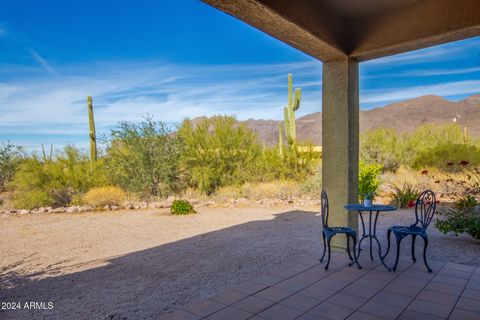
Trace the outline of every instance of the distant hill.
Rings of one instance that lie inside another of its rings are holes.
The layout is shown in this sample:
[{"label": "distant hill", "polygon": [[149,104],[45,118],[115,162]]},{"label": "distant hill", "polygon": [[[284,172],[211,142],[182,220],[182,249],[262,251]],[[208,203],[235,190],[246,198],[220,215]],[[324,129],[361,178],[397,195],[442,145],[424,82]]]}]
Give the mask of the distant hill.
[{"label": "distant hill", "polygon": [[[453,102],[438,96],[432,95],[429,95],[390,104],[386,106],[360,112],[360,131],[363,132],[378,128],[393,128],[400,132],[408,132],[412,131],[419,126],[428,123],[452,123],[454,117],[457,117],[459,124],[468,128],[469,133],[476,137],[480,137],[480,95],[475,95],[457,102]],[[321,111],[303,116],[297,119],[297,136],[299,140],[308,140],[312,142],[316,145],[321,145],[322,132]],[[250,120],[240,121],[257,133],[261,143],[271,146],[278,143],[278,121],[272,120],[264,120],[248,119]],[[202,118],[198,118],[194,120],[199,120]]]}]

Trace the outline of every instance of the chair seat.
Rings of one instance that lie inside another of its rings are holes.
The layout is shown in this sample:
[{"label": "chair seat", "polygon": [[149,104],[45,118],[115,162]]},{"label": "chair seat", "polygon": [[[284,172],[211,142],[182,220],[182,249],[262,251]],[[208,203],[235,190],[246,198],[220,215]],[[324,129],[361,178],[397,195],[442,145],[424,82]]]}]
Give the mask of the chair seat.
[{"label": "chair seat", "polygon": [[388,229],[392,230],[395,233],[411,234],[422,235],[420,234],[425,234],[425,228],[416,226],[392,226]]},{"label": "chair seat", "polygon": [[326,232],[339,233],[355,233],[355,231],[353,228],[349,227],[327,227],[323,230]]}]

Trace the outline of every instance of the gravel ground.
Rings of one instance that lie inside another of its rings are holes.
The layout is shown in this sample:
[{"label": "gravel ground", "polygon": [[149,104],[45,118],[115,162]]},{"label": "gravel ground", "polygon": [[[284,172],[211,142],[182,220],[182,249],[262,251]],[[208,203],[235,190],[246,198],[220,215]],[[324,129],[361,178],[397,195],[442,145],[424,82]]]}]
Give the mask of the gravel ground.
[{"label": "gravel ground", "polygon": [[[268,272],[284,264],[320,254],[322,246],[319,240],[321,220],[315,209],[293,208],[270,208],[201,209],[197,215],[172,217],[165,211],[137,211],[91,214],[51,214],[1,217],[0,224],[2,239],[0,246],[1,302],[20,302],[23,310],[0,310],[1,319],[154,319],[166,312]],[[480,266],[480,243],[469,238],[441,234],[431,225],[430,230],[429,258],[437,260],[449,261]],[[413,212],[404,210],[379,216],[378,236],[385,241],[385,227],[394,224],[409,224],[413,218]],[[53,309],[46,310],[23,309],[24,302],[39,302],[53,302]],[[404,240],[402,255],[410,255],[409,240]],[[418,258],[422,244],[421,239],[418,243]]]}]

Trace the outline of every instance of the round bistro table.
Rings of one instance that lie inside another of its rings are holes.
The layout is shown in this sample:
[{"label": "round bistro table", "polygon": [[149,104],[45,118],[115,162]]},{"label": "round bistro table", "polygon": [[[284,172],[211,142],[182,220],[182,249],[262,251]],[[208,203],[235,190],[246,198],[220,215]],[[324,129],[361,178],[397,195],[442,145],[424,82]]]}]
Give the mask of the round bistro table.
[{"label": "round bistro table", "polygon": [[[378,248],[378,252],[379,258],[385,268],[390,272],[390,268],[386,266],[384,261],[385,257],[382,257],[382,252],[381,245],[376,235],[376,231],[378,216],[380,212],[384,212],[393,211],[397,209],[395,206],[387,205],[374,205],[367,207],[362,204],[349,204],[344,207],[350,211],[357,211],[360,217],[362,225],[362,229],[363,233],[359,241],[358,245],[357,260],[359,256],[361,249],[361,244],[363,240],[368,238],[370,243],[369,249],[370,255],[371,260],[373,261],[373,240],[375,240],[377,244]],[[369,212],[369,221],[368,232],[367,234],[363,216],[363,212]],[[375,215],[372,227],[372,216],[374,212]]]}]

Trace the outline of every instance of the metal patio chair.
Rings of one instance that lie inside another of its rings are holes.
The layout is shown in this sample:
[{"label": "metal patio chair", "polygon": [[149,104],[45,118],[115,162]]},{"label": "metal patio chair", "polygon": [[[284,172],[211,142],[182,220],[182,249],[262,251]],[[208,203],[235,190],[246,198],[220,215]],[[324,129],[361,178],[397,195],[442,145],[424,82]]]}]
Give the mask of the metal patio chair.
[{"label": "metal patio chair", "polygon": [[[328,256],[327,263],[324,270],[328,270],[329,265],[331,256],[331,247],[330,242],[333,237],[338,234],[345,234],[347,238],[347,252],[351,262],[350,261],[349,266],[356,264],[360,270],[362,268],[357,260],[356,249],[356,232],[353,228],[340,226],[332,227],[328,225],[329,212],[329,208],[328,197],[326,191],[322,190],[321,197],[321,204],[322,226],[322,233],[324,248],[322,256],[319,260],[321,264],[322,263],[328,248]],[[353,241],[353,258],[350,251],[350,250],[350,236]]]},{"label": "metal patio chair", "polygon": [[426,267],[429,273],[433,271],[432,270],[427,263],[426,254],[428,243],[427,228],[432,220],[436,210],[436,198],[434,192],[430,190],[427,190],[422,192],[416,200],[415,209],[415,215],[416,219],[415,223],[409,226],[390,226],[387,232],[388,244],[387,250],[383,258],[387,255],[390,249],[390,236],[393,231],[396,239],[397,249],[395,264],[391,270],[396,271],[399,259],[400,249],[400,244],[403,238],[410,235],[412,236],[412,242],[411,253],[413,262],[416,262],[415,253],[415,241],[417,236],[420,236],[424,241],[423,259]]}]

